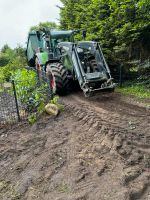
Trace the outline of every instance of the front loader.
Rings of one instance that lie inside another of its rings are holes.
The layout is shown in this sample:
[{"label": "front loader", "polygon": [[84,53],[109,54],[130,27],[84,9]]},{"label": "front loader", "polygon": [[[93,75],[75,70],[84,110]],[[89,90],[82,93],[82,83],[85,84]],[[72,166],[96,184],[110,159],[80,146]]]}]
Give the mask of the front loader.
[{"label": "front loader", "polygon": [[114,91],[115,85],[111,76],[109,68],[106,62],[100,46],[98,42],[90,41],[84,41],[74,42],[74,34],[76,34],[76,31],[60,31],[52,30],[50,31],[42,31],[34,32],[30,33],[28,38],[27,53],[28,61],[30,66],[36,67],[36,69],[45,71],[52,76],[52,85],[53,93],[62,94],[66,93],[70,87],[70,82],[78,82],[81,89],[84,92],[85,96],[89,96],[97,92],[104,91]]}]

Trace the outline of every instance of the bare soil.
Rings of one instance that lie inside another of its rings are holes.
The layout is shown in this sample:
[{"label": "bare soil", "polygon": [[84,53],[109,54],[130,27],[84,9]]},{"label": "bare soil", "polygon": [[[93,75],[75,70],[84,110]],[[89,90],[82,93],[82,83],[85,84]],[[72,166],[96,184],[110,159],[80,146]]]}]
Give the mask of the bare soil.
[{"label": "bare soil", "polygon": [[0,130],[0,200],[16,199],[27,200],[124,200],[150,200],[150,109],[143,104],[131,98],[126,97],[116,93],[110,94],[102,94],[88,99],[84,97],[81,92],[61,98],[66,110],[57,117],[49,116],[45,114],[33,126],[29,126],[27,123],[23,123],[9,127],[3,126]]}]

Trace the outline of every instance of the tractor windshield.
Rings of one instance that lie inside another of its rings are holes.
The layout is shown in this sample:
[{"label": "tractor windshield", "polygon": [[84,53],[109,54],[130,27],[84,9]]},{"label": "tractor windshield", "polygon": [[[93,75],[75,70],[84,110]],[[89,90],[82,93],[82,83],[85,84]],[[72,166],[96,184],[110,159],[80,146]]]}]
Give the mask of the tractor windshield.
[{"label": "tractor windshield", "polygon": [[101,57],[99,49],[95,48],[92,43],[91,45],[90,42],[87,46],[87,43],[84,47],[84,45],[78,45],[77,51],[80,61],[85,73],[103,72],[105,72],[106,71],[102,57]]},{"label": "tractor windshield", "polygon": [[59,44],[57,43],[64,42],[73,42],[74,38],[73,40],[73,36],[72,31],[51,31],[50,38],[52,47],[54,48]]},{"label": "tractor windshield", "polygon": [[71,41],[71,37],[66,37],[68,36],[64,37],[60,37],[58,38],[54,37],[56,38],[51,38],[51,43],[53,48],[57,47],[58,43],[63,42],[70,42]]}]

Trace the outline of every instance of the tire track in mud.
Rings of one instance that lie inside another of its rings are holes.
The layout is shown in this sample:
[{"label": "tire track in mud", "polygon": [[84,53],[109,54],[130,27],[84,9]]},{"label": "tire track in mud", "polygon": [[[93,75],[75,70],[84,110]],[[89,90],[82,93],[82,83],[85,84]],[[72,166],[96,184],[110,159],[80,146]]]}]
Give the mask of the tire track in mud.
[{"label": "tire track in mud", "polygon": [[[121,177],[121,181],[122,185],[126,188],[123,195],[119,197],[112,197],[118,199],[130,199],[128,200],[144,199],[150,198],[146,196],[150,194],[149,190],[150,180],[150,175],[149,171],[150,165],[150,145],[149,136],[150,132],[146,132],[143,126],[143,132],[144,133],[140,132],[141,128],[135,130],[131,130],[126,126],[118,121],[119,117],[116,117],[116,114],[107,111],[94,105],[86,101],[83,102],[81,98],[77,96],[72,95],[69,99],[63,99],[63,101],[67,106],[72,111],[74,116],[78,119],[82,126],[89,126],[89,132],[93,130],[93,134],[91,135],[88,134],[89,138],[89,143],[93,147],[89,147],[87,151],[92,153],[96,150],[102,157],[103,153],[106,157],[114,157],[114,160],[119,160],[122,164],[123,168]],[[149,112],[145,113],[143,111],[144,109],[139,108],[138,113],[141,116],[149,116]],[[100,170],[99,174],[103,174],[105,171],[106,163],[103,169]],[[81,140],[85,143],[85,134]],[[113,122],[117,119],[117,123]],[[93,138],[97,138],[95,142]],[[85,154],[82,158],[86,158]],[[120,121],[122,120],[122,115]],[[147,121],[150,119],[148,117]],[[150,127],[148,123],[147,126]],[[146,131],[150,129],[147,128]],[[145,120],[144,123],[146,125]],[[107,199],[111,199],[110,197]]]},{"label": "tire track in mud", "polygon": [[[14,198],[19,199],[38,199],[38,192],[33,191],[32,188],[44,183],[44,182],[49,180],[65,165],[66,159],[66,149],[64,145],[67,143],[67,137],[68,133],[66,131],[60,130],[59,126],[56,121],[60,119],[54,119],[47,116],[47,118],[42,119],[34,125],[31,128],[27,126],[28,130],[22,132],[17,130],[13,131],[4,139],[3,143],[6,142],[5,151],[6,158],[5,161],[7,164],[7,166],[2,165],[0,177],[0,193],[1,191],[0,199],[10,199]],[[20,154],[17,153],[19,148],[24,148]],[[9,163],[9,158],[12,154],[11,161]],[[8,148],[7,141],[11,143]],[[27,196],[31,190],[32,195]],[[4,153],[0,151],[0,155],[4,156],[3,155]],[[12,151],[12,149],[16,149],[16,152]],[[10,190],[10,187],[13,188],[13,191]],[[49,120],[51,120],[50,126],[49,124]],[[45,200],[45,197],[41,198]],[[62,128],[64,126],[61,124]]]},{"label": "tire track in mud", "polygon": [[[61,113],[57,118],[51,117],[46,115],[41,117],[37,123],[31,127],[27,126],[22,130],[18,129],[14,130],[1,140],[2,147],[0,151],[0,155],[3,160],[0,166],[0,191],[4,196],[0,199],[9,199],[12,194],[8,194],[7,188],[14,196],[14,190],[17,198],[23,200],[34,200],[38,199],[43,200],[132,200],[149,200],[150,194],[150,142],[149,140],[150,136],[148,132],[149,123],[145,129],[145,125],[149,121],[149,112],[137,106],[128,108],[127,104],[123,104],[120,99],[113,99],[109,101],[105,98],[98,98],[90,100],[82,98],[79,94],[63,97],[62,100],[65,106],[65,111]],[[137,118],[142,122],[134,129],[130,129],[134,124],[128,122]],[[122,105],[122,111],[119,110]]]}]

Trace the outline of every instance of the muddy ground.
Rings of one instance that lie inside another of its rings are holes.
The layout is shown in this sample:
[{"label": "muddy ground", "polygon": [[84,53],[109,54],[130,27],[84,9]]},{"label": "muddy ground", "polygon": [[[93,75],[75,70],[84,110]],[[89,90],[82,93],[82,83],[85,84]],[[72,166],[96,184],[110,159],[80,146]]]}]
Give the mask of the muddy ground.
[{"label": "muddy ground", "polygon": [[14,199],[29,200],[123,200],[150,200],[150,110],[148,106],[135,100],[116,93],[99,95],[86,100],[80,92],[61,98],[66,110],[57,117],[49,116],[45,114],[41,117],[37,123],[30,127],[27,123],[23,123],[9,127],[1,127],[0,134],[0,200]]}]

